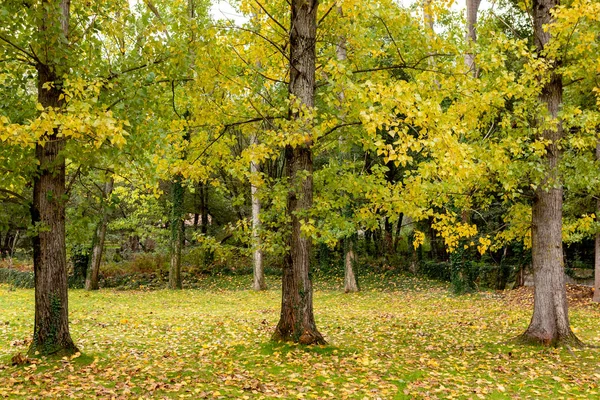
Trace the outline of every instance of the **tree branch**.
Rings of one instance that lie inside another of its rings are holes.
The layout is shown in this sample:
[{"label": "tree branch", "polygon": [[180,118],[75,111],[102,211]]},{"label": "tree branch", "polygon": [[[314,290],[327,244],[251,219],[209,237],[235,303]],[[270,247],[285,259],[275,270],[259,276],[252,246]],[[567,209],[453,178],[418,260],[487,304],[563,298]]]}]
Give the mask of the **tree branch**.
[{"label": "tree branch", "polygon": [[337,6],[337,1],[332,4],[332,5],[318,21],[317,23],[317,27],[321,27],[320,26],[322,22],[330,13],[333,9],[333,8]]},{"label": "tree branch", "polygon": [[39,61],[35,55],[32,54],[28,52],[28,51],[17,45],[5,37],[1,35],[0,36],[0,40],[1,40],[18,50],[22,53],[26,55],[35,61]]},{"label": "tree branch", "polygon": [[[25,197],[18,193],[7,189],[1,188],[0,189],[0,193],[8,194],[8,195],[16,198],[20,200],[21,200],[22,203],[27,203],[30,201],[29,200],[25,198]],[[9,199],[6,200],[10,200],[10,197]]]},{"label": "tree branch", "polygon": [[336,126],[332,128],[322,135],[321,134],[320,138],[324,138],[338,129],[349,126],[355,126],[362,125],[362,122],[358,121],[356,122],[344,123]]},{"label": "tree branch", "polygon": [[198,161],[208,150],[211,146],[215,143],[227,132],[229,128],[255,122],[263,121],[264,120],[279,119],[286,118],[281,116],[279,117],[265,117],[267,118],[260,117],[228,124],[224,126],[222,130],[217,137],[210,142],[204,149],[194,160],[191,164],[192,165]]},{"label": "tree branch", "polygon": [[283,29],[283,30],[286,34],[290,32],[277,20],[269,13],[266,9],[258,0],[254,0],[257,5],[265,12],[267,16],[281,28]]}]

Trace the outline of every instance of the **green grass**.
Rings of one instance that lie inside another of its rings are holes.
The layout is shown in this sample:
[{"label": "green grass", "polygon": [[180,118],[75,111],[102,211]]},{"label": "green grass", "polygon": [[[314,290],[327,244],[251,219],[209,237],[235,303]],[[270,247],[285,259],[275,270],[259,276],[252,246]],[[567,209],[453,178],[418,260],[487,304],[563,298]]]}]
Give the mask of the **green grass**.
[{"label": "green grass", "polygon": [[[330,343],[326,346],[309,347],[269,342],[278,318],[280,297],[276,277],[269,278],[270,290],[259,294],[245,289],[252,283],[248,275],[205,279],[199,289],[177,291],[125,291],[105,290],[93,293],[77,290],[70,291],[71,333],[84,355],[71,360],[40,360],[30,366],[10,367],[11,356],[28,349],[22,341],[31,337],[33,317],[33,290],[0,286],[0,398],[112,398],[323,398],[348,399],[476,398],[508,399],[515,398],[599,398],[600,367],[597,361],[600,352],[598,348],[562,349],[520,346],[507,341],[525,330],[532,311],[491,292],[459,297],[450,295],[445,285],[406,277],[367,277],[361,293],[347,295],[339,290],[340,280],[315,281],[315,313],[318,327]],[[600,306],[588,304],[571,309],[571,319],[578,336],[589,344],[600,344],[598,328]]]}]

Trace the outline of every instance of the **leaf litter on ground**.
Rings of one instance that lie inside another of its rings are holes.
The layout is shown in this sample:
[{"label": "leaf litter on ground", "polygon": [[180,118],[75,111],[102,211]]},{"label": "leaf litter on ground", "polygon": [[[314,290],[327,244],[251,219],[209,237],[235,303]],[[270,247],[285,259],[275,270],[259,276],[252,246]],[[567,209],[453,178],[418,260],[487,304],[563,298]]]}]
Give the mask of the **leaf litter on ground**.
[{"label": "leaf litter on ground", "polygon": [[[270,337],[277,322],[280,299],[277,277],[270,277],[268,292],[256,292],[239,289],[250,286],[251,276],[236,276],[219,283],[212,278],[203,289],[175,291],[128,291],[102,290],[98,292],[70,291],[71,332],[82,353],[59,360],[29,358],[25,356],[30,341],[33,318],[33,290],[0,288],[0,398],[232,398],[380,399],[491,398],[591,398],[599,396],[600,368],[596,361],[600,352],[597,348],[569,349],[520,346],[509,341],[527,327],[531,311],[531,289],[453,296],[443,284],[406,276],[382,278],[370,275],[364,279],[362,293],[342,294],[340,280],[315,281],[315,314],[318,327],[330,344],[310,347],[270,342]],[[591,302],[583,289],[570,287],[572,325],[577,335],[588,344],[599,344],[598,325],[600,306]]]}]

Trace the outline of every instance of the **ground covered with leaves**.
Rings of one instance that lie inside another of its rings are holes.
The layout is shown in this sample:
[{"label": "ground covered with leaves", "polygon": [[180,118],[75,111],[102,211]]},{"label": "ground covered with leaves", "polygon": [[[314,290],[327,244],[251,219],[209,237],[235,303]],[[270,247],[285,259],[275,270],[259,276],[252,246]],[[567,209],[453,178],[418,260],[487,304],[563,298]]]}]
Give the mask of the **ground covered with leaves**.
[{"label": "ground covered with leaves", "polygon": [[[11,366],[14,355],[26,353],[33,325],[33,290],[0,286],[0,398],[242,398],[328,398],[343,399],[382,398],[595,398],[600,396],[599,348],[546,348],[521,346],[508,341],[526,328],[531,312],[531,290],[525,289],[509,292],[486,292],[458,297],[450,294],[444,285],[409,277],[384,278],[374,277],[366,282],[360,294],[344,294],[339,290],[340,282],[316,283],[315,310],[317,325],[330,344],[310,347],[271,343],[270,336],[277,321],[280,302],[277,277],[269,280],[271,290],[259,293],[244,289],[250,286],[250,277],[207,278],[202,289],[175,291],[121,291],[107,290],[91,293],[76,289],[70,292],[71,333],[82,353],[70,359],[52,360],[45,359],[19,360],[21,365]],[[588,344],[600,345],[600,308],[577,290],[572,290],[571,320],[577,335]]]}]

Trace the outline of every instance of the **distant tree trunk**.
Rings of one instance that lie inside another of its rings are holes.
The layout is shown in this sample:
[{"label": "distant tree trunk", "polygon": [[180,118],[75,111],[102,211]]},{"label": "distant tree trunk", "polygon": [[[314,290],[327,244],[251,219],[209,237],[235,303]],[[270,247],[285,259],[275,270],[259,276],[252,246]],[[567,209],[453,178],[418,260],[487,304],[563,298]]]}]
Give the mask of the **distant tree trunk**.
[{"label": "distant tree trunk", "polygon": [[[563,190],[559,174],[560,149],[558,143],[563,135],[562,123],[558,121],[555,126],[544,130],[538,138],[549,142],[543,159],[545,164],[545,178],[538,186],[534,194],[532,209],[532,259],[535,289],[534,298],[534,312],[529,326],[520,338],[525,341],[551,345],[566,343],[580,344],[579,341],[571,330],[569,321],[564,272],[562,245],[562,214]],[[534,33],[536,47],[540,56],[551,38],[551,31],[543,29],[552,21],[551,10],[558,5],[558,0],[533,0],[533,11]],[[550,117],[557,120],[562,101],[562,77],[554,70],[549,70],[550,78],[545,84],[540,95],[540,101],[546,105]],[[540,118],[539,126],[546,122]]]},{"label": "distant tree trunk", "polygon": [[[356,263],[357,256],[353,248],[353,237],[349,237],[343,240],[345,276],[344,279],[344,290],[346,293],[359,291],[356,278],[354,271],[354,266]],[[336,47],[336,56],[337,60],[343,62],[347,60],[347,40],[345,35],[340,35],[338,39],[338,43]],[[342,106],[345,100],[345,94],[342,89],[338,94],[340,105],[339,110],[341,119],[344,120],[343,110]],[[338,16],[343,17],[343,11],[342,7],[337,7]],[[338,140],[341,146],[344,141],[343,135],[340,135]],[[340,157],[343,163],[344,156],[343,152],[340,152]]]},{"label": "distant tree trunk", "polygon": [[201,233],[207,234],[208,230],[208,187],[203,183],[198,184],[198,189],[200,197],[200,215],[201,229]]},{"label": "distant tree trunk", "polygon": [[[311,208],[313,197],[313,174],[312,141],[294,146],[287,145],[285,149],[286,171],[291,186],[288,193],[287,212],[291,221],[291,236],[288,240],[289,250],[286,255],[282,281],[282,303],[280,319],[273,336],[275,340],[292,341],[304,344],[322,344],[326,343],[316,326],[313,313],[313,292],[309,272],[310,267],[311,239],[302,235],[300,212],[306,212]],[[318,0],[291,0],[290,49],[290,73],[289,94],[291,101],[298,101],[308,108],[314,108],[316,56],[316,21]],[[290,119],[295,120],[306,117],[299,112],[290,110]]]},{"label": "distant tree trunk", "polygon": [[[36,230],[36,234],[33,238],[33,250],[35,293],[35,320],[33,338],[28,355],[66,355],[75,353],[77,349],[70,336],[68,320],[68,295],[65,239],[65,159],[62,153],[65,146],[65,138],[59,135],[59,128],[55,128],[51,134],[45,133],[36,144],[35,154],[39,165],[33,184],[33,202],[31,208],[32,223]],[[70,0],[52,1],[44,0],[42,4],[43,9],[38,28],[45,43],[46,55],[50,54],[44,62],[40,61],[36,66],[38,75],[37,86],[39,103],[44,107],[62,108],[63,103],[57,66],[52,64],[61,58],[69,32]]]},{"label": "distant tree trunk", "polygon": [[108,210],[106,204],[105,204],[112,192],[114,183],[112,176],[107,183],[106,182],[101,202],[102,218],[97,228],[93,243],[91,263],[87,271],[85,285],[85,290],[98,290],[99,272],[103,253],[108,221]]},{"label": "distant tree trunk", "polygon": [[391,255],[393,252],[393,226],[388,216],[387,215],[384,219],[384,237],[383,241],[384,247],[384,252],[386,256]]},{"label": "distant tree trunk", "polygon": [[[261,227],[260,215],[261,205],[260,199],[258,196],[258,188],[251,181],[252,224],[253,250],[253,290],[257,291],[266,290],[266,286],[263,265],[263,253],[261,247],[260,231]],[[252,161],[250,167],[252,176],[260,172],[260,167],[256,162]],[[256,135],[252,135],[251,140],[251,144],[255,145],[258,144],[258,139]]]},{"label": "distant tree trunk", "polygon": [[[594,260],[595,268],[595,281],[593,299],[594,302],[600,302],[600,231],[595,236],[595,248],[594,246],[595,254]],[[598,141],[596,148],[596,159],[600,162],[600,141]],[[600,219],[600,198],[596,202],[596,214]]]},{"label": "distant tree trunk", "polygon": [[344,289],[345,293],[358,292],[359,290],[355,273],[356,259],[356,255],[354,251],[353,238],[348,238],[344,241],[348,244],[346,245],[345,260],[345,266]]},{"label": "distant tree trunk", "polygon": [[[466,12],[467,16],[466,21],[466,36],[467,44],[470,46],[476,42],[476,26],[478,13],[478,9],[480,5],[481,0],[466,0]],[[476,78],[477,74],[476,66],[474,60],[474,54],[468,51],[465,55],[465,63],[472,73]]]},{"label": "distant tree trunk", "polygon": [[400,213],[399,218],[397,222],[396,232],[395,234],[393,246],[394,252],[397,252],[398,245],[401,235],[402,224],[403,222],[404,217],[403,213]]},{"label": "distant tree trunk", "polygon": [[182,289],[181,270],[181,257],[184,238],[184,205],[185,189],[183,185],[181,175],[177,175],[174,179],[172,185],[172,202],[171,225],[171,254],[168,287],[170,289]]}]

